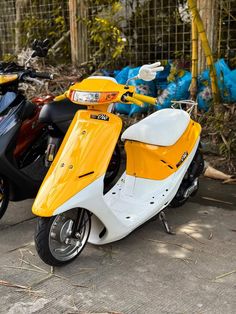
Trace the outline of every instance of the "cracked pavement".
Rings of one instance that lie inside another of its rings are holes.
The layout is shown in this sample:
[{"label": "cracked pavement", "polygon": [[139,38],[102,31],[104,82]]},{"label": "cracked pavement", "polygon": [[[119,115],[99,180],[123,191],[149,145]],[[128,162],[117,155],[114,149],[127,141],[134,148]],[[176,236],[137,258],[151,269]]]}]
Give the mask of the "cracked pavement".
[{"label": "cracked pavement", "polygon": [[169,235],[165,233],[159,220],[154,219],[144,225],[125,238],[114,243],[102,246],[87,245],[81,256],[67,266],[52,270],[39,259],[35,250],[33,241],[35,222],[35,218],[31,213],[32,200],[16,203],[11,203],[6,214],[0,222],[0,313],[102,313],[148,314],[163,313],[194,313],[198,314],[209,313],[235,313],[236,309],[236,191],[235,185],[224,185],[219,182],[202,178],[199,193],[182,207],[165,211],[168,219],[177,235]]}]

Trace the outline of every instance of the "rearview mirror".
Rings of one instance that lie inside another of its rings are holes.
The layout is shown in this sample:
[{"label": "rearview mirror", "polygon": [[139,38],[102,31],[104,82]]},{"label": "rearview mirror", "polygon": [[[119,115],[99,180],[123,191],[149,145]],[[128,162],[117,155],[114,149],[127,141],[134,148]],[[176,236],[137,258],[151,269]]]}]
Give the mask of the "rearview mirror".
[{"label": "rearview mirror", "polygon": [[38,57],[46,57],[49,49],[49,40],[47,39],[43,40],[43,41],[35,39],[32,44],[32,47],[33,51],[31,57],[33,58],[37,56]]},{"label": "rearview mirror", "polygon": [[140,79],[141,79],[145,81],[150,81],[154,79],[155,79],[156,75],[157,72],[165,70],[163,66],[159,66],[162,64],[159,62],[155,62],[157,63],[143,65],[140,69],[137,78]]}]

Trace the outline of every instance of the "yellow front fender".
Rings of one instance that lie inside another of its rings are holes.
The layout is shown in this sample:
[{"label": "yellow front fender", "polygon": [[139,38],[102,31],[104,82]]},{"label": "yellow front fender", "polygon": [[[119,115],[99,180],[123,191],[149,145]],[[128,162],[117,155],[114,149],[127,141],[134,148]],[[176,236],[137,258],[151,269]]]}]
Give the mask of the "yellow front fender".
[{"label": "yellow front fender", "polygon": [[32,211],[36,215],[46,217],[50,217],[56,209],[84,188],[101,176],[105,174],[120,133],[122,126],[122,122],[120,118],[110,113],[99,113],[96,111],[91,111],[79,110],[76,114],[69,128],[61,146],[43,182],[33,205]]}]

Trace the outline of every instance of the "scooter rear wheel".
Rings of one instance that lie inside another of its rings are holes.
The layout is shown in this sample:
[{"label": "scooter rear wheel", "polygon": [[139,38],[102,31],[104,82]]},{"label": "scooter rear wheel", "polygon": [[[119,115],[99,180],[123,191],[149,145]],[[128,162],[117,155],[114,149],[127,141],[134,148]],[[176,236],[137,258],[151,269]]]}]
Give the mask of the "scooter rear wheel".
[{"label": "scooter rear wheel", "polygon": [[5,213],[9,203],[9,189],[8,184],[6,180],[6,179],[1,176],[0,177],[0,219],[2,218]]},{"label": "scooter rear wheel", "polygon": [[88,240],[91,228],[91,215],[86,209],[72,209],[59,215],[48,218],[38,218],[35,236],[35,241],[36,249],[41,259],[46,263],[52,266],[61,266],[70,262],[80,254],[84,248]]}]

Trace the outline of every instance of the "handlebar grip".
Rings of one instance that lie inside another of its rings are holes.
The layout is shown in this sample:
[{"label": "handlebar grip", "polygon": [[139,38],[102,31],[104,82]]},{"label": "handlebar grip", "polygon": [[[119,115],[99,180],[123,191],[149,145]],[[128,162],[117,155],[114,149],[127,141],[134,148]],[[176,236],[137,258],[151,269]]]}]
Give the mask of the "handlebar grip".
[{"label": "handlebar grip", "polygon": [[127,101],[131,103],[133,103],[139,106],[142,106],[143,104],[143,102],[135,98],[130,96],[126,96],[125,99]]},{"label": "handlebar grip", "polygon": [[44,72],[34,72],[32,76],[32,77],[36,77],[46,79],[52,80],[54,78],[53,74],[48,73]]},{"label": "handlebar grip", "polygon": [[156,102],[156,98],[144,95],[139,94],[135,94],[134,97],[140,101],[144,102],[154,105],[158,104]]}]

